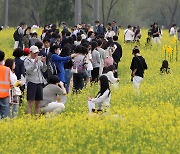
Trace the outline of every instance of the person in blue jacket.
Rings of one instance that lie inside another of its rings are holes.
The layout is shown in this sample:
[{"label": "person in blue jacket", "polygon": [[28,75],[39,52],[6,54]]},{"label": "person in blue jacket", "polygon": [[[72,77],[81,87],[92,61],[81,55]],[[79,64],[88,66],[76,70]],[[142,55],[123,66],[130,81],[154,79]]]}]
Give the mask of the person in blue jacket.
[{"label": "person in blue jacket", "polygon": [[78,55],[76,54],[72,54],[69,56],[63,57],[59,56],[61,51],[60,52],[60,48],[59,45],[55,45],[53,46],[52,47],[52,58],[51,56],[52,63],[54,63],[56,67],[57,71],[57,76],[59,77],[60,81],[62,81],[64,83],[66,82],[65,73],[64,64],[69,60],[72,58],[76,57]]}]

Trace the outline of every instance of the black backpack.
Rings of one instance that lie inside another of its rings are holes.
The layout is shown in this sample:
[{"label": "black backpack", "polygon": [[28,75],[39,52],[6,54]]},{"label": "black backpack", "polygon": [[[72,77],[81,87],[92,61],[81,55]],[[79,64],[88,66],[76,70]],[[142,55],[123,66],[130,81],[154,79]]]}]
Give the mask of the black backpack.
[{"label": "black backpack", "polygon": [[13,35],[13,37],[15,41],[19,41],[20,35],[18,32],[19,28],[17,28]]}]

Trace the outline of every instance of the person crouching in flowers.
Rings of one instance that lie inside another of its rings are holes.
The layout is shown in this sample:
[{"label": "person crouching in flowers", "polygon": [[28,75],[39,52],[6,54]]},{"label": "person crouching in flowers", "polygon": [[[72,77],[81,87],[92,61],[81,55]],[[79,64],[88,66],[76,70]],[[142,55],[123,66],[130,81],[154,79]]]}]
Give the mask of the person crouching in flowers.
[{"label": "person crouching in flowers", "polygon": [[170,74],[170,70],[169,65],[167,60],[164,60],[162,63],[162,67],[160,69],[160,73],[163,74]]},{"label": "person crouching in flowers", "polygon": [[63,82],[60,82],[59,78],[56,76],[51,76],[48,82],[48,85],[47,86],[43,88],[43,101],[40,102],[40,108],[42,113],[46,113],[51,112],[56,114],[60,114],[65,108],[64,104],[60,102],[57,101],[58,97],[58,96],[65,95],[66,95],[66,89],[64,87]]},{"label": "person crouching in flowers", "polygon": [[17,76],[16,76],[14,71],[15,67],[15,63],[14,59],[9,58],[9,60],[8,58],[5,62],[5,66],[10,68],[10,79],[11,83],[10,96],[10,102],[9,100],[10,106],[10,117],[12,118],[16,116],[17,116],[18,112],[19,104],[19,96],[21,95],[21,91],[19,87],[17,87],[21,85],[21,87],[24,83],[21,81],[17,80]]},{"label": "person crouching in flowers", "polygon": [[102,74],[99,78],[99,80],[100,90],[95,98],[93,98],[89,97],[88,100],[88,104],[89,112],[91,113],[96,111],[96,110],[95,106],[98,105],[97,112],[99,111],[103,111],[103,109],[106,111],[108,111],[110,106],[110,101],[111,93],[109,85],[109,82],[107,76],[103,75]]}]

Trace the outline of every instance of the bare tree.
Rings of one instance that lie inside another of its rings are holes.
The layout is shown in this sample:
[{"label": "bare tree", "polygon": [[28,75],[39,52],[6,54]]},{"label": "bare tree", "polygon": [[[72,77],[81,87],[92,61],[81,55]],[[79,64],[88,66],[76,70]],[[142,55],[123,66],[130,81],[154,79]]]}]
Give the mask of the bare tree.
[{"label": "bare tree", "polygon": [[4,0],[4,8],[3,19],[4,27],[7,27],[8,25],[8,4],[9,4],[8,0]]}]

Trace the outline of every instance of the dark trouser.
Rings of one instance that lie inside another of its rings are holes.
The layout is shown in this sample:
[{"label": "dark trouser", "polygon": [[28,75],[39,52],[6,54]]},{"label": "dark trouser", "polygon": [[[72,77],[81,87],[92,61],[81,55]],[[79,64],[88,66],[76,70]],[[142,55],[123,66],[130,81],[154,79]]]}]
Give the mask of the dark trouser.
[{"label": "dark trouser", "polygon": [[99,74],[99,67],[95,68],[94,67],[92,71],[91,72],[92,78],[91,82],[98,82]]},{"label": "dark trouser", "polygon": [[119,61],[117,62],[115,62],[114,65],[116,70],[114,74],[114,77],[117,78],[118,78],[118,65]]},{"label": "dark trouser", "polygon": [[84,86],[84,73],[73,73],[73,87],[76,92],[79,90],[82,90]]}]

